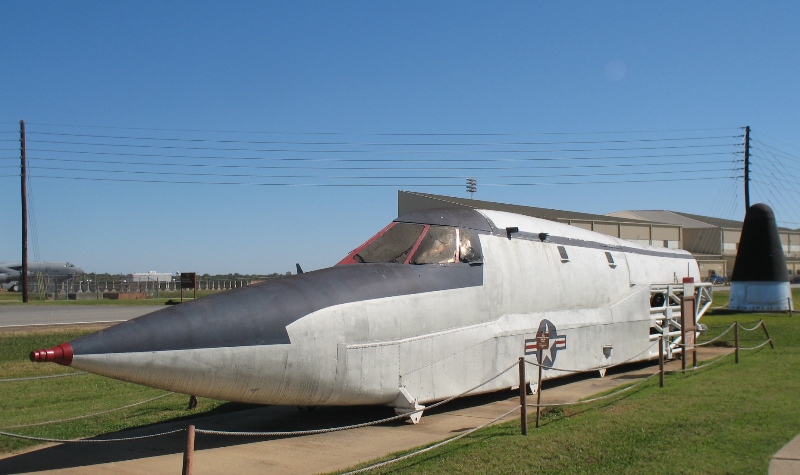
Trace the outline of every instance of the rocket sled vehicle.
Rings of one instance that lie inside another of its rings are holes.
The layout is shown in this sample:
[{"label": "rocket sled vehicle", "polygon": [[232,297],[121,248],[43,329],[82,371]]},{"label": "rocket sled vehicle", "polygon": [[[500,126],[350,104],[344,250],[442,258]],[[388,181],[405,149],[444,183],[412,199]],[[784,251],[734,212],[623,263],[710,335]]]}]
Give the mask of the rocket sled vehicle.
[{"label": "rocket sled vehicle", "polygon": [[[556,222],[503,212],[467,209],[420,210],[397,219],[333,267],[236,289],[158,311],[48,349],[31,352],[32,361],[50,361],[112,378],[196,396],[251,403],[304,406],[333,405],[387,405],[401,411],[456,395],[497,375],[535,347],[537,333],[548,333],[548,342],[540,354],[545,379],[567,374],[559,369],[594,370],[629,361],[639,361],[659,357],[658,336],[679,334],[665,309],[671,306],[669,286],[689,278],[701,280],[696,260],[686,251],[646,246]],[[488,392],[519,385],[517,371],[509,371],[474,392]]]}]

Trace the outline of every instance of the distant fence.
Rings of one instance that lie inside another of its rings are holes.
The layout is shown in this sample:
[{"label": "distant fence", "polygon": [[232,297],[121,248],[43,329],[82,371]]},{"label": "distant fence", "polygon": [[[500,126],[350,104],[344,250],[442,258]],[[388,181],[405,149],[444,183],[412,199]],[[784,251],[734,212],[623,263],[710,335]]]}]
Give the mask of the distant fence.
[{"label": "distant fence", "polygon": [[[33,296],[37,295],[42,298],[64,299],[73,298],[103,298],[103,294],[113,293],[124,294],[144,294],[152,298],[158,298],[161,292],[180,291],[180,281],[149,281],[145,280],[139,281],[120,280],[98,281],[77,281],[77,280],[58,282],[54,278],[32,276],[29,280],[29,293]],[[248,279],[229,279],[211,280],[197,279],[197,291],[221,291],[244,287],[260,281]]]}]

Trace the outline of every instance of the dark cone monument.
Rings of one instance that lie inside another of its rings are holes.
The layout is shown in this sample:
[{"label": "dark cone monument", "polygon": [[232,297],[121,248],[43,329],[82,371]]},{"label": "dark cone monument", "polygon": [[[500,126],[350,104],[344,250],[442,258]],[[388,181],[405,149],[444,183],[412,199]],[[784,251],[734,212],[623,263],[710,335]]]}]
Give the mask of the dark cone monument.
[{"label": "dark cone monument", "polygon": [[743,311],[788,311],[792,303],[792,299],[784,253],[773,212],[770,207],[764,204],[756,204],[748,208],[743,225],[741,237],[732,275],[729,309]]}]

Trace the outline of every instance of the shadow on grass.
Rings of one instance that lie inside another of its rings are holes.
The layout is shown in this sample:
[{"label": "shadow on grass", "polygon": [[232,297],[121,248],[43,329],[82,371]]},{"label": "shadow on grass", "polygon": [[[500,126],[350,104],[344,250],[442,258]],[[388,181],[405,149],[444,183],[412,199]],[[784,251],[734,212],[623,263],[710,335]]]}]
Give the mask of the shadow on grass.
[{"label": "shadow on grass", "polygon": [[760,317],[760,316],[779,317],[792,317],[796,314],[800,313],[800,310],[794,310],[791,314],[787,311],[776,311],[772,312],[768,311],[753,311],[749,312],[741,310],[733,310],[726,308],[716,308],[714,309],[710,309],[703,315],[708,316],[727,316],[734,315]]}]

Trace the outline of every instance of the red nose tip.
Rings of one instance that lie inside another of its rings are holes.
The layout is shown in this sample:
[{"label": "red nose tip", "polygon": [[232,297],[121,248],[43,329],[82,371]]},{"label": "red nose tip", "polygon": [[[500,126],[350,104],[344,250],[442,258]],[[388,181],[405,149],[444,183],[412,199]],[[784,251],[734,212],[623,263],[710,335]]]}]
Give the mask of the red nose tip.
[{"label": "red nose tip", "polygon": [[62,365],[68,366],[71,364],[73,357],[73,349],[69,343],[63,343],[50,349],[36,350],[32,351],[29,356],[32,362],[53,362]]}]

